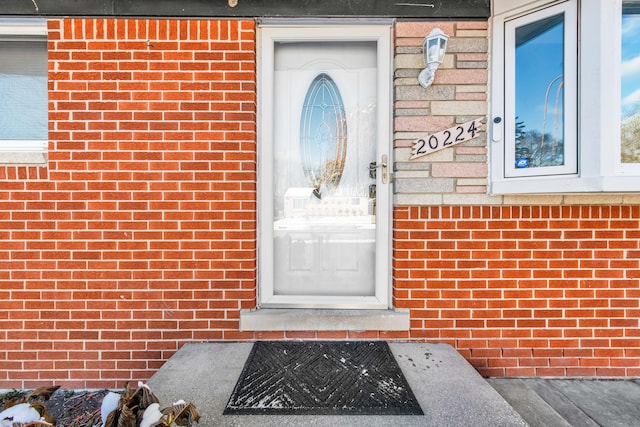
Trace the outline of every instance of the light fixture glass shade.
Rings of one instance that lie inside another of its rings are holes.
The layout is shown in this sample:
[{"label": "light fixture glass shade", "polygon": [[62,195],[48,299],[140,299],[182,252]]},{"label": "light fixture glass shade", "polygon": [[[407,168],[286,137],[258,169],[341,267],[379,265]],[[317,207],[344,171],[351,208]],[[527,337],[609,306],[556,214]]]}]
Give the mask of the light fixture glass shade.
[{"label": "light fixture glass shade", "polygon": [[423,52],[425,64],[425,69],[420,72],[418,79],[421,86],[426,88],[434,81],[435,71],[443,61],[446,49],[448,38],[441,29],[435,27],[423,41]]},{"label": "light fixture glass shade", "polygon": [[423,52],[425,60],[425,67],[433,63],[442,64],[445,55],[448,38],[439,28],[435,28],[430,33],[423,41]]}]

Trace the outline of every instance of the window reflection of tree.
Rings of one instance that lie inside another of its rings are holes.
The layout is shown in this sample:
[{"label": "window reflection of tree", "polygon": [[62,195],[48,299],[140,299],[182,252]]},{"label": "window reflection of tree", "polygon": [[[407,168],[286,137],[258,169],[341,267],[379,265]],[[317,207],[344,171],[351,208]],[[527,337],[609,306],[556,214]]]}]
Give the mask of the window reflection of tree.
[{"label": "window reflection of tree", "polygon": [[622,121],[621,132],[621,163],[640,163],[640,113],[637,113],[627,118]]}]

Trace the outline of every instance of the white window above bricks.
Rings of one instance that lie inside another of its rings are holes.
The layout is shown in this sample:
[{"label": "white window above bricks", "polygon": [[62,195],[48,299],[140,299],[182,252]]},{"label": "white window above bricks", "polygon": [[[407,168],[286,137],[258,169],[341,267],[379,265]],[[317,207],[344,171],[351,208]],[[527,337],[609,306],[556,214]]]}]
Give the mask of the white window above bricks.
[{"label": "white window above bricks", "polygon": [[494,0],[492,21],[491,110],[488,122],[490,165],[490,194],[631,192],[640,191],[640,77],[640,1],[606,0],[568,0],[551,2],[547,0]]},{"label": "white window above bricks", "polygon": [[14,19],[8,20],[0,20],[0,163],[9,164],[45,163],[48,136],[47,73],[47,32],[46,21],[30,19]]}]

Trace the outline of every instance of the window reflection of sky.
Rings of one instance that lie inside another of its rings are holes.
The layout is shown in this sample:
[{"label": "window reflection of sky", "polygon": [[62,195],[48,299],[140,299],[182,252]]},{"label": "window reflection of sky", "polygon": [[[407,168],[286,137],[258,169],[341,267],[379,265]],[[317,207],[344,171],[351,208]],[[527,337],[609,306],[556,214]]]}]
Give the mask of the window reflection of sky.
[{"label": "window reflection of sky", "polygon": [[0,73],[0,140],[47,140],[47,76],[41,76],[6,74]]},{"label": "window reflection of sky", "polygon": [[[519,122],[523,123],[526,131],[536,130],[542,132],[544,117],[545,95],[549,86],[555,78],[563,74],[563,32],[564,26],[562,21],[548,28],[554,17],[523,26],[517,29],[516,68],[516,113]],[[562,79],[553,84],[549,93],[549,99],[547,103],[547,125],[545,131],[549,133],[554,122],[554,111],[558,86]],[[560,98],[559,108],[560,106],[559,135],[563,135],[563,123],[562,98]],[[559,96],[563,96],[562,90]]]},{"label": "window reflection of sky", "polygon": [[632,13],[624,13],[622,19],[622,98],[622,108],[623,118],[631,116],[640,112],[640,14],[636,11],[627,11]]}]

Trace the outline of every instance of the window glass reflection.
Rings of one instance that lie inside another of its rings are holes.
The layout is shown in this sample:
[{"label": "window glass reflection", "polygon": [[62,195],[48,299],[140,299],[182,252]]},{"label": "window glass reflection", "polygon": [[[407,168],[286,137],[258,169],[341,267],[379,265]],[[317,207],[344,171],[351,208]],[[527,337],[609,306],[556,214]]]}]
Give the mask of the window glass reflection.
[{"label": "window glass reflection", "polygon": [[623,4],[622,27],[621,101],[622,106],[621,117],[621,163],[640,163],[640,4],[636,2]]},{"label": "window glass reflection", "polygon": [[516,28],[515,80],[516,90],[515,163],[517,169],[565,165],[564,133],[564,14],[559,14]]},{"label": "window glass reflection", "polygon": [[0,40],[0,140],[46,140],[48,136],[47,119],[47,46],[44,40],[37,39],[36,41],[13,41]]},{"label": "window glass reflection", "polygon": [[324,189],[333,189],[338,186],[344,169],[347,146],[347,126],[345,110],[339,89],[331,77],[325,73],[321,73],[312,82],[306,95],[302,111],[300,129],[301,163],[309,187],[313,188],[313,193],[317,198],[321,198]]}]

